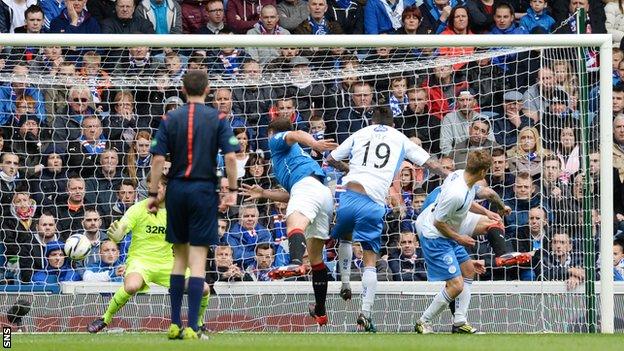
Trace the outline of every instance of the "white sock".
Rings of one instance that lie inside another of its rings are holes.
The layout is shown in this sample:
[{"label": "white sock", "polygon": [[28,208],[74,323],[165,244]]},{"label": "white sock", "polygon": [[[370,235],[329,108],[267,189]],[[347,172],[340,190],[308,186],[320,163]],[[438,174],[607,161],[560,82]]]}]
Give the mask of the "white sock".
[{"label": "white sock", "polygon": [[445,288],[443,288],[442,291],[437,294],[429,306],[425,311],[420,319],[421,321],[426,323],[430,323],[432,319],[439,315],[448,305],[452,300],[448,295]]},{"label": "white sock", "polygon": [[471,298],[471,294],[472,284],[473,280],[468,278],[464,278],[464,283],[462,292],[455,298],[455,303],[454,326],[460,326],[467,323],[467,312],[470,304]]},{"label": "white sock", "polygon": [[362,312],[367,316],[371,315],[372,308],[374,301],[376,291],[377,283],[377,273],[375,267],[365,267],[362,276],[362,284],[363,288],[362,297]]},{"label": "white sock", "polygon": [[350,281],[351,268],[352,258],[352,242],[344,240],[341,240],[339,244],[338,251],[338,257],[340,268],[340,273],[342,285],[344,287],[349,285]]}]

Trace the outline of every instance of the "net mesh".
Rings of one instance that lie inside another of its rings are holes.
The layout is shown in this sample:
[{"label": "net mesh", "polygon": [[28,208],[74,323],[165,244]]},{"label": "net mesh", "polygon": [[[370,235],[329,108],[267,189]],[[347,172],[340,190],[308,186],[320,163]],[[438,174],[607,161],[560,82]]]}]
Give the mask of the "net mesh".
[{"label": "net mesh", "polygon": [[[57,292],[60,281],[120,282],[131,236],[117,245],[104,244],[106,228],[136,202],[147,197],[146,178],[150,168],[149,145],[164,114],[185,102],[180,79],[190,69],[206,69],[211,77],[211,93],[206,102],[226,114],[243,149],[237,156],[240,183],[276,188],[267,145],[267,125],[273,118],[286,117],[316,138],[331,138],[340,142],[369,123],[374,107],[389,106],[397,128],[452,170],[464,168],[468,151],[485,148],[493,152],[494,165],[486,180],[512,210],[504,219],[507,243],[516,251],[533,253],[532,263],[499,268],[487,240],[481,238],[469,253],[487,269],[476,279],[486,281],[532,281],[544,290],[525,295],[514,293],[512,286],[477,296],[471,315],[481,327],[493,331],[570,331],[574,322],[586,328],[585,313],[596,305],[586,306],[583,284],[596,279],[591,271],[596,267],[600,222],[599,195],[598,94],[595,50],[588,48],[344,48],[233,48],[225,49],[136,47],[130,48],[14,47],[3,49],[0,95],[0,123],[2,127],[2,218],[1,273],[5,290],[34,299],[35,313],[23,321],[29,330],[43,330],[38,323],[47,323],[59,331],[74,328],[61,317],[46,319],[57,306],[73,306],[71,316],[96,316],[102,312],[111,295],[85,295],[74,292],[60,296],[32,295],[43,291]],[[289,263],[284,204],[262,201],[249,205],[241,195],[236,205],[219,204],[221,241],[208,265],[207,282],[266,281],[268,268]],[[425,197],[444,180],[425,169],[405,162],[397,174],[388,199],[381,256],[376,266],[380,282],[427,281],[424,261],[412,221],[419,215]],[[312,297],[307,292],[290,296],[287,282],[282,292],[260,287],[251,292],[218,294],[208,313],[219,321],[242,317],[232,329],[249,330],[283,330],[311,330],[310,323],[301,316],[273,313],[276,306],[287,311]],[[420,313],[432,296],[403,295],[383,292],[376,306],[383,331],[407,331],[410,318]],[[159,321],[165,317],[165,296],[149,295],[126,307],[123,315],[154,316],[156,322],[129,322],[124,328],[153,330],[167,327]],[[82,261],[49,257],[56,241],[64,242],[72,234],[86,234],[93,243],[92,253]],[[328,165],[323,154],[311,153],[327,173],[327,182],[339,199],[342,174]],[[334,279],[340,280],[336,260],[337,242],[328,241],[323,255]],[[347,310],[334,294],[330,304],[341,324],[336,330],[351,329]],[[255,257],[257,244],[268,243],[272,253],[269,267],[259,267]],[[362,249],[355,244],[352,280],[361,279]],[[569,290],[553,292],[547,281],[555,281]],[[255,218],[252,227],[241,219],[248,211]],[[503,319],[491,315],[492,310],[506,312]],[[5,295],[6,306],[14,302],[14,295]],[[113,245],[112,254],[102,253]]]}]

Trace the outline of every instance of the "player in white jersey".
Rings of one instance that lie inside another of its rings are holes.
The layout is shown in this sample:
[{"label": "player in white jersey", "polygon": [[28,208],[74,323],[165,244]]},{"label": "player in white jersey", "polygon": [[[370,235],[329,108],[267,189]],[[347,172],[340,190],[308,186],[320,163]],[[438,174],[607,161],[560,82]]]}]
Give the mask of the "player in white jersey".
[{"label": "player in white jersey", "polygon": [[[478,190],[476,183],[485,178],[492,161],[490,153],[484,149],[469,152],[466,170],[452,172],[444,182],[436,201],[423,210],[416,220],[416,227],[425,259],[428,281],[446,281],[446,285],[441,292],[437,294],[431,304],[417,322],[414,329],[419,333],[432,333],[431,320],[442,312],[448,304],[455,300],[455,307],[452,333],[477,333],[475,329],[467,323],[466,315],[470,301],[472,278],[475,273],[475,261],[471,260],[463,246],[474,246],[476,242],[471,236],[476,235],[486,235],[492,246],[502,246],[496,250],[503,250],[505,244],[503,227],[499,217],[473,201]],[[477,265],[477,271],[485,268]]]},{"label": "player in white jersey", "polygon": [[[409,140],[405,135],[393,128],[393,114],[385,107],[376,110],[372,119],[373,124],[360,130],[353,134],[331,153],[327,160],[329,164],[349,173],[342,178],[347,190],[340,197],[340,204],[337,211],[337,218],[332,236],[341,239],[339,250],[339,258],[343,287],[340,295],[345,299],[350,299],[349,279],[351,263],[351,236],[354,242],[360,242],[364,251],[364,269],[362,277],[363,291],[362,308],[357,320],[358,325],[367,331],[376,331],[371,318],[371,313],[377,282],[376,266],[377,258],[381,245],[381,237],[386,200],[392,182],[402,162],[406,159],[420,166],[425,166],[444,177],[449,173],[423,149]],[[340,161],[349,159],[348,166]]]}]

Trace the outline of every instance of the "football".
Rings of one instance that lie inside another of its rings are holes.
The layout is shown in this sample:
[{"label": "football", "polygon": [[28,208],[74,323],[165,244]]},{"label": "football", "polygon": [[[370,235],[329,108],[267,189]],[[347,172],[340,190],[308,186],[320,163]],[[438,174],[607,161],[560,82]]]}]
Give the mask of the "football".
[{"label": "football", "polygon": [[64,247],[64,251],[67,257],[73,260],[81,260],[90,254],[92,246],[91,242],[85,235],[79,234],[74,234],[69,237],[66,242]]}]

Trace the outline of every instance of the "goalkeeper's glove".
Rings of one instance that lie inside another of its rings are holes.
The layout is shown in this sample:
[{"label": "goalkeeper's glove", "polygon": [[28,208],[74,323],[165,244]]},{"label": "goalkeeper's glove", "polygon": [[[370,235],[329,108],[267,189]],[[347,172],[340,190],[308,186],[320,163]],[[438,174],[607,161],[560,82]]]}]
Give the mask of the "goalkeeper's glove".
[{"label": "goalkeeper's glove", "polygon": [[107,234],[109,238],[117,243],[119,243],[124,237],[127,232],[127,226],[125,223],[121,223],[119,220],[115,220],[110,226],[107,231]]}]

